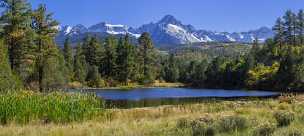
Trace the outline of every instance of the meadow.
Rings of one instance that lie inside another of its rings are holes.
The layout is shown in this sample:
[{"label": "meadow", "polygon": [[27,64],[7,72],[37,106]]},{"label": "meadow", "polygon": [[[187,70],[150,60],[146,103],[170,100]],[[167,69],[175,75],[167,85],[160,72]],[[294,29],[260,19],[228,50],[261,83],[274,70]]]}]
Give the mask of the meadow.
[{"label": "meadow", "polygon": [[26,136],[38,136],[42,135],[57,136],[149,136],[246,136],[300,136],[304,134],[303,130],[304,124],[304,99],[303,95],[288,95],[275,99],[250,99],[230,101],[216,100],[212,100],[195,104],[178,105],[127,109],[103,109],[101,102],[97,101],[93,96],[74,94],[57,93],[45,94],[30,92],[16,93],[2,94],[0,100],[1,105],[0,112],[1,120],[0,135],[7,136],[5,135],[15,136],[19,135]]}]

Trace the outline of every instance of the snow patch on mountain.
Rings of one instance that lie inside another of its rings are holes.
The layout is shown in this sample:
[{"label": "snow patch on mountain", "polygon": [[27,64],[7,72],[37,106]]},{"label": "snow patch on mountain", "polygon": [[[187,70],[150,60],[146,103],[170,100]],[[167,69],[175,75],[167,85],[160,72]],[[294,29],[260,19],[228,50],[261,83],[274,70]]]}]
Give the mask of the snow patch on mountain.
[{"label": "snow patch on mountain", "polygon": [[71,26],[67,26],[65,30],[64,31],[64,32],[66,35],[70,33],[72,29],[72,27]]},{"label": "snow patch on mountain", "polygon": [[252,30],[247,32],[236,32],[232,33],[224,32],[217,32],[213,31],[199,30],[195,29],[192,25],[184,25],[181,21],[177,20],[173,15],[167,15],[159,21],[155,23],[151,23],[140,26],[142,27],[136,28],[129,27],[121,24],[115,24],[107,23],[103,22],[89,27],[88,28],[82,25],[70,26],[65,26],[61,28],[57,38],[62,39],[68,36],[73,36],[76,40],[79,36],[78,40],[79,39],[83,38],[84,34],[89,33],[97,33],[113,35],[123,35],[128,34],[135,38],[139,38],[142,32],[149,32],[155,44],[181,44],[201,42],[229,42],[252,43],[256,37],[262,42],[269,38],[271,38],[274,36],[274,32],[270,28],[262,27],[256,30]]}]

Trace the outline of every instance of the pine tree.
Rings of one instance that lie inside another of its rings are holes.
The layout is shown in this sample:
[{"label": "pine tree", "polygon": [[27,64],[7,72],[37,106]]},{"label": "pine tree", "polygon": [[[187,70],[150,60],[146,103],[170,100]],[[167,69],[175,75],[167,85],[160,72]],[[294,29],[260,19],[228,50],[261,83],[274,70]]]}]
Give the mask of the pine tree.
[{"label": "pine tree", "polygon": [[273,26],[273,30],[274,30],[276,34],[274,40],[275,38],[276,43],[279,44],[280,50],[282,49],[282,45],[283,45],[285,40],[284,39],[284,23],[281,18],[278,18],[276,22],[274,28]]},{"label": "pine tree", "polygon": [[144,81],[144,83],[149,83],[154,82],[155,78],[155,63],[156,59],[155,56],[154,49],[151,37],[150,37],[149,33],[143,33],[139,39],[138,41],[139,45],[139,52],[141,60],[141,64],[143,68],[142,72]]},{"label": "pine tree", "polygon": [[73,77],[73,50],[70,44],[70,42],[69,38],[67,38],[64,43],[63,55],[65,60],[65,64],[67,68],[68,72],[68,79],[71,81]]},{"label": "pine tree", "polygon": [[30,26],[31,24],[31,20],[30,5],[24,0],[1,0],[1,6],[4,10],[0,19],[4,30],[2,34],[4,38],[4,43],[8,46],[8,50],[10,63],[12,70],[16,72],[20,77],[25,82],[32,72],[33,60],[32,47],[33,49],[33,32]]},{"label": "pine tree", "polygon": [[285,31],[284,31],[286,38],[285,36],[285,40],[286,40],[288,44],[292,45],[296,45],[296,31],[297,21],[296,16],[292,11],[288,10],[283,17],[285,24],[284,22]]},{"label": "pine tree", "polygon": [[89,65],[93,66],[96,65],[94,66],[99,66],[99,64],[101,60],[101,47],[100,43],[97,38],[96,36],[92,37],[86,37],[83,44],[83,50],[86,57],[86,61]]},{"label": "pine tree", "polygon": [[192,75],[191,74],[192,84],[195,86],[199,87],[203,87],[205,82],[206,77],[205,73],[207,68],[207,63],[209,63],[205,60],[201,61],[195,68],[194,66],[194,71]]},{"label": "pine tree", "polygon": [[106,38],[104,48],[104,56],[102,62],[102,71],[104,72],[102,72],[106,77],[110,78],[115,76],[116,68],[117,68],[116,61],[117,55],[116,51],[117,43],[118,43],[114,36],[110,36]]},{"label": "pine tree", "polygon": [[299,34],[297,34],[299,38],[299,41],[300,45],[304,45],[304,10],[300,10],[297,16],[298,23],[297,24],[297,33]]},{"label": "pine tree", "polygon": [[88,74],[87,76],[88,86],[97,88],[104,87],[105,85],[105,84],[101,78],[100,73],[99,75],[98,67],[96,66],[91,66],[90,65]]},{"label": "pine tree", "polygon": [[[44,89],[48,89],[54,85],[54,86],[59,84],[59,81],[64,81],[64,79],[57,80],[55,80],[60,78],[58,76],[58,75],[62,75],[63,77],[62,72],[66,72],[64,68],[62,68],[62,64],[64,64],[64,60],[61,56],[58,49],[57,48],[54,41],[54,38],[58,30],[56,28],[58,25],[57,21],[53,20],[52,18],[52,14],[47,13],[45,5],[39,5],[38,9],[34,10],[33,13],[33,21],[32,26],[36,33],[35,42],[37,47],[36,48],[36,67],[39,86],[39,90],[41,91]],[[60,73],[60,74],[57,75],[57,73]]]},{"label": "pine tree", "polygon": [[81,46],[82,45],[78,45],[76,48],[76,52],[74,58],[74,80],[80,82],[80,83],[84,83],[86,79],[88,71],[85,56],[83,52],[83,50]]},{"label": "pine tree", "polygon": [[134,72],[135,68],[135,48],[134,46],[130,44],[129,37],[127,34],[124,38],[125,39],[121,39],[118,45],[117,50],[117,66],[119,71],[117,76],[118,80],[125,83],[125,84],[129,83],[130,80],[134,80],[135,74]]},{"label": "pine tree", "polygon": [[294,62],[295,64],[294,58],[292,52],[292,50],[289,46],[287,49],[287,53],[285,57],[281,60],[279,69],[276,75],[277,82],[278,83],[274,86],[278,89],[282,91],[286,91],[286,89],[289,89],[290,85],[294,80],[295,79],[294,68]]},{"label": "pine tree", "polygon": [[167,63],[166,61],[166,65],[165,63],[163,74],[165,81],[170,82],[177,82],[179,78],[179,70],[177,64],[176,59],[175,59],[173,54],[170,54],[168,61]]},{"label": "pine tree", "polygon": [[7,51],[8,50],[6,46],[4,45],[2,39],[0,42],[0,91],[5,91],[11,89],[17,89],[21,87],[21,83],[15,75],[13,75],[13,73],[10,67],[9,62]]}]

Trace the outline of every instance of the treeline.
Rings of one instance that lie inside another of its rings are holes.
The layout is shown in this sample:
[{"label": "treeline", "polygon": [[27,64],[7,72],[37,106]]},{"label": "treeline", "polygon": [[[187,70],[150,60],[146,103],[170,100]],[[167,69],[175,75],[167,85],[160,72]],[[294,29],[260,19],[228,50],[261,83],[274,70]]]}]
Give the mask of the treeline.
[{"label": "treeline", "polygon": [[304,16],[303,9],[297,13],[287,11],[285,15],[277,20],[273,30],[277,33],[273,39],[269,39],[263,44],[259,43],[259,39],[256,39],[250,50],[238,46],[232,47],[224,47],[205,49],[198,52],[199,48],[190,48],[173,51],[165,52],[160,51],[154,48],[152,41],[148,33],[143,33],[135,44],[130,41],[130,37],[126,35],[119,38],[113,36],[109,36],[104,39],[100,39],[93,35],[89,35],[81,42],[76,45],[71,45],[69,38],[65,41],[63,49],[58,47],[54,40],[57,34],[59,23],[52,18],[52,14],[47,11],[45,5],[41,5],[36,9],[32,9],[30,5],[24,0],[0,0],[3,10],[0,19],[0,90],[23,88],[41,90],[48,90],[57,88],[72,87],[106,87],[123,86],[133,84],[141,84],[148,85],[157,81],[162,82],[181,82],[194,87],[235,89],[236,88],[262,89],[283,91],[284,90],[302,90],[304,86]]},{"label": "treeline", "polygon": [[102,41],[94,36],[89,36],[81,43],[76,47],[75,55],[72,54],[73,50],[70,45],[68,38],[64,45],[63,53],[65,57],[66,63],[69,68],[70,81],[75,81],[82,84],[86,85],[90,87],[109,87],[116,86],[127,85],[131,83],[135,83],[148,84],[153,83],[157,76],[158,65],[156,57],[157,57],[157,52],[153,45],[149,34],[144,32],[138,40],[138,45],[136,46],[131,43],[128,35],[118,39],[112,36],[107,37],[106,39]]},{"label": "treeline", "polygon": [[[287,11],[284,16],[279,18],[273,28],[276,34],[273,39],[268,39],[264,44],[260,44],[257,38],[248,54],[242,55],[243,54],[225,56],[221,54],[210,61],[199,59],[200,60],[187,61],[176,63],[179,67],[178,70],[171,70],[171,73],[175,71],[179,71],[179,78],[175,80],[170,79],[168,80],[184,82],[196,87],[219,88],[233,89],[236,88],[261,89],[284,91],[288,90],[301,91],[304,87],[304,13],[302,9],[296,14],[291,11]],[[166,77],[174,77],[176,73]],[[171,64],[170,68],[174,68],[174,64]],[[177,60],[179,55],[176,55]]]},{"label": "treeline", "polygon": [[0,90],[23,88],[27,88],[41,90],[46,90],[64,87],[70,83],[75,82],[79,83],[83,86],[98,87],[112,86],[121,84],[126,85],[132,82],[147,84],[154,82],[156,78],[156,51],[153,46],[151,39],[148,33],[143,33],[139,39],[137,46],[131,44],[128,35],[118,40],[111,36],[102,41],[94,36],[89,36],[74,49],[70,44],[68,38],[62,50],[56,44],[54,40],[58,30],[59,23],[53,19],[52,14],[48,12],[45,5],[39,5],[37,9],[32,9],[27,0],[1,0],[2,14],[0,19],[1,23],[0,62],[1,67],[0,72]]}]

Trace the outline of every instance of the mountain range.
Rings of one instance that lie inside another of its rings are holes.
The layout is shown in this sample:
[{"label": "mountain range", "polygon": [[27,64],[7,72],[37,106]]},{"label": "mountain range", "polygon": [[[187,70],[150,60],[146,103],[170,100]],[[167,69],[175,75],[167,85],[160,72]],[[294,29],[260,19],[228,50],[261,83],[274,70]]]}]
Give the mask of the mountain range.
[{"label": "mountain range", "polygon": [[88,35],[95,35],[103,38],[108,35],[122,36],[126,34],[130,35],[134,41],[140,37],[141,33],[146,32],[150,33],[153,41],[157,46],[187,44],[205,42],[224,42],[247,43],[252,43],[257,37],[260,42],[264,42],[265,40],[274,36],[274,32],[270,28],[266,27],[262,27],[258,29],[245,32],[235,32],[231,33],[227,32],[220,32],[204,30],[197,29],[191,25],[186,25],[181,22],[171,15],[166,15],[159,21],[155,23],[154,22],[140,26],[139,28],[134,28],[119,24],[115,25],[108,23],[103,22],[89,27],[84,27],[86,26],[80,24],[75,26],[63,26],[59,28],[59,33],[56,38],[56,41],[60,46],[68,36],[71,40],[73,44],[79,42]]}]

